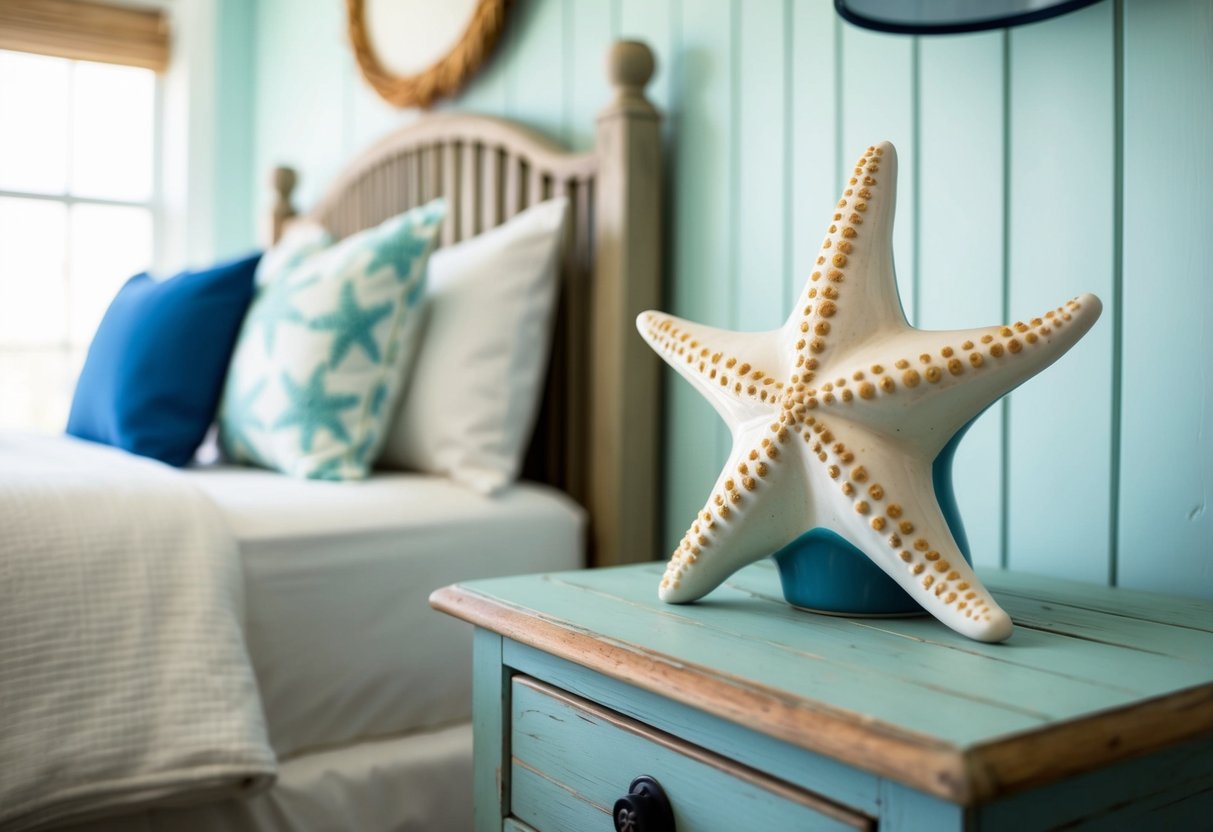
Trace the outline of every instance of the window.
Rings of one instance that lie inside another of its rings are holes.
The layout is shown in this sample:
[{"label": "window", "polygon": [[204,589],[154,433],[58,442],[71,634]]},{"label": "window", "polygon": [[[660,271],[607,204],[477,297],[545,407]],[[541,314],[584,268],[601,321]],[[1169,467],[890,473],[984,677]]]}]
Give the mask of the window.
[{"label": "window", "polygon": [[150,69],[0,50],[0,428],[27,428],[56,433],[64,427],[74,383],[92,335],[111,298],[128,277],[148,268],[154,259],[157,230],[157,74]]}]

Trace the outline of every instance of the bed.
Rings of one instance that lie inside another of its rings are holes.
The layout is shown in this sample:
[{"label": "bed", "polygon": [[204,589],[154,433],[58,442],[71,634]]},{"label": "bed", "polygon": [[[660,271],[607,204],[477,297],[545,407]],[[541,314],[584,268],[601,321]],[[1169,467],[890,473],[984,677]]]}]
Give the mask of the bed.
[{"label": "bed", "polygon": [[[27,818],[17,829],[62,825],[66,817],[80,828],[109,830],[460,829],[471,826],[470,631],[428,609],[429,591],[463,579],[649,560],[656,555],[660,378],[656,359],[633,331],[636,312],[661,305],[660,121],[643,92],[654,65],[647,46],[621,41],[607,56],[613,97],[599,114],[594,150],[572,154],[515,123],[455,112],[424,115],[357,156],[308,215],[339,239],[441,195],[448,203],[441,244],[452,245],[500,225],[527,207],[561,194],[569,200],[552,355],[522,481],[496,497],[484,497],[436,476],[380,471],[361,484],[296,480],[264,470],[218,465],[163,472],[146,469],[148,494],[181,482],[204,495],[236,542],[243,581],[242,634],[276,764],[222,792],[172,792]],[[278,193],[271,223],[275,239],[295,214],[289,203],[295,172],[279,169],[274,180]],[[73,457],[75,450],[66,439],[50,453]]]}]

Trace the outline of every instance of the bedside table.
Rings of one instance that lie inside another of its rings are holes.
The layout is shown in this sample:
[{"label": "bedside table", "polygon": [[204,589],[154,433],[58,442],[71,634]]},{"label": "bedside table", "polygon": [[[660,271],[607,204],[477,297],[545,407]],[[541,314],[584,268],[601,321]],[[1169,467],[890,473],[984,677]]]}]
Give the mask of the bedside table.
[{"label": "bedside table", "polygon": [[1008,643],[991,645],[966,640],[930,618],[854,619],[808,614],[784,603],[773,563],[750,565],[696,605],[672,606],[657,601],[661,564],[488,580],[445,588],[431,596],[432,605],[474,625],[475,829],[526,832],[662,829],[658,796],[625,796],[638,776],[652,777],[666,797],[678,832],[705,830],[959,829],[1016,830],[1052,828],[1213,829],[1213,603],[998,572],[980,576],[1017,624]]}]

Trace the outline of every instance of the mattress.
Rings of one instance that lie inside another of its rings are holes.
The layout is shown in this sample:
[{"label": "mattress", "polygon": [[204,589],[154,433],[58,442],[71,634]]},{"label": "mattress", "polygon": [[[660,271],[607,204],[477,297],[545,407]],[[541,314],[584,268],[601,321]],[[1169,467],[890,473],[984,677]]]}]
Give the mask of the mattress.
[{"label": "mattress", "polygon": [[245,570],[248,647],[265,709],[272,745],[282,760],[309,749],[346,744],[364,738],[390,736],[467,719],[470,713],[471,627],[430,609],[427,596],[438,587],[475,578],[576,568],[583,564],[585,514],[566,495],[544,486],[522,483],[493,498],[478,495],[445,479],[416,474],[382,473],[363,482],[341,483],[299,480],[258,469],[215,466],[190,469],[191,479],[219,505],[238,539]]}]

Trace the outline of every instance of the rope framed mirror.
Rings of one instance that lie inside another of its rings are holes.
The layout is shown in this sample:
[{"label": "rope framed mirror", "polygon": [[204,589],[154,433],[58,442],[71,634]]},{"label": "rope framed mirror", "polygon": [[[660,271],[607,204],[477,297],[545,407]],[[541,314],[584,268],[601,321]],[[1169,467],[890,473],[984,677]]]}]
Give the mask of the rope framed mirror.
[{"label": "rope framed mirror", "polygon": [[479,68],[495,46],[504,25],[508,0],[446,0],[442,4],[428,0],[346,0],[349,37],[361,74],[382,98],[397,107],[428,107],[437,99],[454,95]]}]

